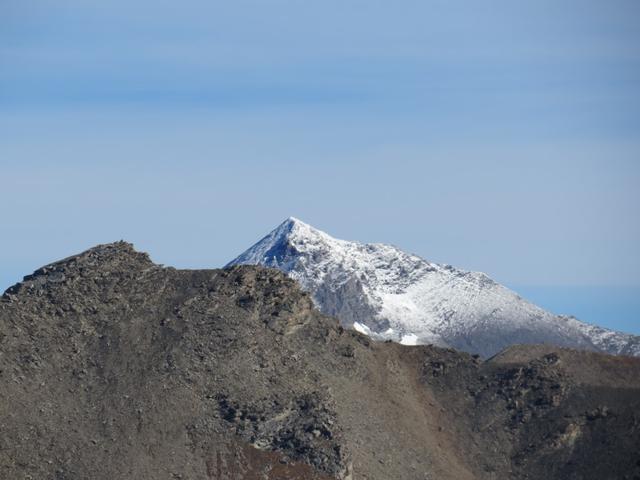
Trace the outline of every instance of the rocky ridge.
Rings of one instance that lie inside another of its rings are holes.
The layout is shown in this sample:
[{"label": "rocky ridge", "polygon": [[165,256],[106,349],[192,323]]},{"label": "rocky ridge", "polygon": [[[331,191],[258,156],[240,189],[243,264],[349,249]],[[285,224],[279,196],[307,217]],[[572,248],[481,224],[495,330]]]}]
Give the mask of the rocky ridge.
[{"label": "rocky ridge", "polygon": [[341,327],[336,320],[317,312],[309,295],[282,272],[246,265],[222,270],[179,270],[159,266],[124,242],[100,246],[38,270],[2,295],[0,311],[0,478],[105,479],[123,478],[242,479],[537,479],[640,479],[640,359],[534,346],[514,346],[488,361],[450,349],[372,341],[367,336]]}]

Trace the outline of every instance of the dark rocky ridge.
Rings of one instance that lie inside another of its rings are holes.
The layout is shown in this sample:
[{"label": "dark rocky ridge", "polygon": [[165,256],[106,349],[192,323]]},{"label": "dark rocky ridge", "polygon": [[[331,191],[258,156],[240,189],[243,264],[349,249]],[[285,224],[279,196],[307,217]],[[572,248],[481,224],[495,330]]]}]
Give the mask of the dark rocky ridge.
[{"label": "dark rocky ridge", "polygon": [[534,346],[512,348],[485,362],[468,354],[429,346],[407,347],[392,343],[376,343],[356,332],[343,330],[334,319],[316,312],[308,295],[282,273],[258,267],[189,271],[160,267],[124,242],[101,246],[36,271],[5,293],[0,302],[0,478],[48,479],[374,479],[640,479],[640,359]]}]

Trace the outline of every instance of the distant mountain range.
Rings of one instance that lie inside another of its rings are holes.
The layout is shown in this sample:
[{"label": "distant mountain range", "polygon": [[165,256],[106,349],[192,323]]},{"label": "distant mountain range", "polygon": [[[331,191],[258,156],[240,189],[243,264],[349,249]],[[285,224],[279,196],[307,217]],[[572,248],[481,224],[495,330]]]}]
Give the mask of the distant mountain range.
[{"label": "distant mountain range", "polygon": [[452,347],[488,358],[513,344],[549,344],[626,355],[640,356],[640,337],[610,330],[582,322],[573,317],[553,314],[535,305],[482,273],[462,270],[446,265],[433,263],[389,245],[381,244],[366,244],[336,239],[293,217],[287,220],[227,265],[252,264],[275,268],[285,272],[309,292],[322,312],[338,317],[345,327],[352,328],[380,340],[391,340],[405,344],[430,344]]}]

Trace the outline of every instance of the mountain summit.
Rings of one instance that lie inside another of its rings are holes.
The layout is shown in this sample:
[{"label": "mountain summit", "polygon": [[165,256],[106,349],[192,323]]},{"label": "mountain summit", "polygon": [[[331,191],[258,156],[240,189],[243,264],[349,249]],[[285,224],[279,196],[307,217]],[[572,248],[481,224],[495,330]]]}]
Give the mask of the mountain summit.
[{"label": "mountain summit", "polygon": [[510,345],[541,343],[600,351],[615,354],[640,355],[640,337],[613,331],[584,323],[572,317],[553,314],[535,305],[481,273],[462,270],[446,265],[433,263],[389,245],[381,244],[366,244],[336,239],[291,216],[250,248],[227,265],[252,264],[278,268],[299,282],[303,289],[311,293],[316,304],[324,313],[337,316],[343,325],[382,340],[391,340],[406,344],[432,344],[451,347],[485,356],[492,356]]}]

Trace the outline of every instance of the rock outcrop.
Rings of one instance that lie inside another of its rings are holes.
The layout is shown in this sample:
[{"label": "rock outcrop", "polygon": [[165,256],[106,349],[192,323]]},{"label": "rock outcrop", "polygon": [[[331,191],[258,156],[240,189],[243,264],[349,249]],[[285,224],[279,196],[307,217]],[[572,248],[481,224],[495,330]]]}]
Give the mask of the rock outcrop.
[{"label": "rock outcrop", "polygon": [[450,349],[379,342],[340,326],[335,319],[317,312],[309,295],[283,273],[262,267],[242,266],[221,270],[180,270],[159,266],[124,242],[100,246],[38,270],[6,292],[0,301],[0,478],[74,479],[371,479],[640,479],[640,359],[534,346],[513,347],[488,361]]}]

